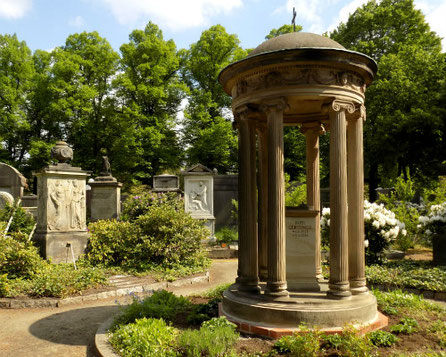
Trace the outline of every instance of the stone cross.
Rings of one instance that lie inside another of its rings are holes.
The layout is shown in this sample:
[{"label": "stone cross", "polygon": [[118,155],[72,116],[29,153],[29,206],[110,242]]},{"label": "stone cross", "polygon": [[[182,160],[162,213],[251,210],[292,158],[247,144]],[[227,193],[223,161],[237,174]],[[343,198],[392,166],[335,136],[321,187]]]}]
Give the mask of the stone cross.
[{"label": "stone cross", "polygon": [[297,14],[295,10],[295,7],[293,7],[293,15],[292,22],[291,22],[293,26],[293,32],[296,32],[296,24],[295,22],[296,18],[296,14]]}]

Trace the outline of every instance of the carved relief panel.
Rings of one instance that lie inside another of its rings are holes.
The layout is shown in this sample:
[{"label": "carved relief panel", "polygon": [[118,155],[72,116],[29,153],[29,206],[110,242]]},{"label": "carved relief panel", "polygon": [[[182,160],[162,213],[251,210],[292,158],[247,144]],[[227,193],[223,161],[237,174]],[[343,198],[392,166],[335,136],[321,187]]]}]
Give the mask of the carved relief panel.
[{"label": "carved relief panel", "polygon": [[50,178],[47,180],[46,195],[47,200],[46,205],[46,209],[47,231],[78,231],[86,229],[86,213],[85,190],[85,183],[83,180],[71,179],[58,179]]},{"label": "carved relief panel", "polygon": [[209,216],[213,216],[213,196],[212,177],[206,176],[194,176],[192,177],[185,177],[185,207],[187,212],[191,213],[191,215],[196,216],[204,217]]}]

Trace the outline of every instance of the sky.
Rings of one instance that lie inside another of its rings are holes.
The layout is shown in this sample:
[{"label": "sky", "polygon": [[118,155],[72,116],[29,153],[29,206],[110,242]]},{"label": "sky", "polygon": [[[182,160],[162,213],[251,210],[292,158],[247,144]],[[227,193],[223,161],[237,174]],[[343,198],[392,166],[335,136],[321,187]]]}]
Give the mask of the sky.
[{"label": "sky", "polygon": [[[86,31],[97,31],[101,36],[106,38],[117,51],[123,43],[128,42],[128,35],[135,29],[143,29],[149,20],[155,23],[162,29],[165,39],[173,39],[178,48],[187,48],[199,39],[201,32],[216,24],[222,24],[229,33],[238,35],[242,48],[254,48],[263,41],[270,30],[291,22],[293,6],[297,12],[296,23],[303,26],[303,31],[320,34],[335,29],[340,22],[346,22],[350,13],[354,12],[356,8],[367,2],[367,0],[0,0],[0,34],[17,34],[19,40],[24,40],[32,50],[40,49],[49,51],[58,46],[62,46],[70,34]],[[431,27],[443,40],[443,50],[446,50],[446,0],[415,0],[415,6],[422,11]]]}]

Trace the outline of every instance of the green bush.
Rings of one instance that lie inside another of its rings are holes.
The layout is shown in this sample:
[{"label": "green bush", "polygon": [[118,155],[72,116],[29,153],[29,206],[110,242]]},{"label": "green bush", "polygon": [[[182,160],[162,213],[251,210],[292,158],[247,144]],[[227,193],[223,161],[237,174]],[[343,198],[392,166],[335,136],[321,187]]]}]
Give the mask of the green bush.
[{"label": "green bush", "polygon": [[373,349],[373,345],[368,336],[361,336],[358,330],[348,324],[343,330],[342,334],[328,335],[322,335],[322,343],[324,347],[330,347],[334,348],[338,351],[341,356],[357,357],[364,357],[371,356]]},{"label": "green bush", "polygon": [[290,182],[290,176],[287,174],[285,174],[285,205],[289,207],[297,207],[301,205],[306,203],[307,188],[305,184],[298,184]]},{"label": "green bush", "polygon": [[371,343],[377,347],[389,347],[393,345],[397,342],[398,342],[398,338],[394,335],[391,333],[384,331],[380,330],[376,330],[371,332],[367,334],[369,339],[370,339]]},{"label": "green bush", "polygon": [[146,214],[153,207],[165,207],[167,206],[176,210],[180,210],[184,209],[184,202],[178,194],[174,193],[158,193],[144,192],[130,197],[124,202],[121,216],[121,220],[126,221],[132,221],[136,220],[140,216]]},{"label": "green bush", "polygon": [[236,326],[223,318],[215,318],[204,323],[199,330],[186,330],[179,336],[178,343],[178,347],[185,357],[198,357],[202,356],[215,357],[222,357],[232,352],[233,347],[239,338],[239,334],[235,330]]},{"label": "green bush", "polygon": [[142,212],[142,208],[138,206],[130,206],[129,211],[132,218],[131,222],[121,221],[98,221],[89,225],[90,239],[86,258],[93,263],[102,263],[108,266],[119,266],[129,270],[146,271],[160,267],[164,270],[173,269],[177,270],[185,267],[193,270],[199,268],[203,269],[207,262],[205,258],[201,241],[207,239],[209,232],[200,221],[193,218],[181,208],[177,207],[177,201],[160,198],[158,202],[148,207],[144,206],[143,214],[136,216],[136,212]]},{"label": "green bush", "polygon": [[120,326],[113,332],[109,340],[115,350],[119,352],[121,356],[128,357],[138,356],[153,357],[174,357],[179,355],[174,348],[175,342],[178,335],[178,330],[168,325],[162,319],[142,318],[137,320],[132,324]]},{"label": "green bush", "polygon": [[31,232],[35,224],[35,220],[34,220],[33,216],[26,211],[19,205],[11,206],[7,205],[4,209],[0,210],[0,221],[8,222],[13,213],[13,219],[9,228],[8,233],[13,232],[20,232],[28,236]]},{"label": "green bush", "polygon": [[194,305],[192,312],[187,316],[187,322],[192,325],[199,325],[206,321],[207,321],[213,318],[218,317],[218,305],[221,301],[221,298],[216,298],[211,300],[205,304],[200,304]]},{"label": "green bush", "polygon": [[164,290],[160,290],[155,292],[150,296],[141,301],[135,299],[131,304],[124,308],[120,315],[114,321],[112,329],[115,329],[118,325],[129,324],[140,318],[160,318],[167,321],[172,321],[178,313],[182,312],[191,306],[191,302],[182,296],[178,297],[172,293]]},{"label": "green bush", "polygon": [[288,353],[290,356],[303,357],[311,357],[319,355],[320,345],[320,341],[321,333],[316,330],[310,330],[304,327],[300,327],[302,331],[298,333],[295,333],[291,336],[285,336],[280,338],[274,345],[275,350],[282,354]]},{"label": "green bush", "polygon": [[227,227],[223,227],[215,233],[216,239],[218,244],[229,244],[235,241],[238,241],[238,232],[236,228]]},{"label": "green bush", "polygon": [[5,237],[0,237],[0,274],[7,274],[8,279],[23,278],[29,278],[31,276],[45,265],[45,263],[39,254],[37,248],[29,244],[18,241],[12,237],[7,236]]}]

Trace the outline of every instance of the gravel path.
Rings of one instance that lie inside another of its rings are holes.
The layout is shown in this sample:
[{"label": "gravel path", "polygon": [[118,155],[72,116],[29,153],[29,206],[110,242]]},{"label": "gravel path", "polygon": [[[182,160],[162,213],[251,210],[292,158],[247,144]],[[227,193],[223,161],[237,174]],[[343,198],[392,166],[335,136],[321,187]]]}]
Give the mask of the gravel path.
[{"label": "gravel path", "polygon": [[[99,325],[119,309],[115,297],[105,300],[88,302],[78,305],[74,305],[56,308],[20,309],[0,309],[0,357],[17,357],[66,356],[70,357],[95,356],[94,349],[94,336]],[[201,283],[180,287],[173,287],[169,289],[177,294],[186,295],[199,292],[224,283],[234,282],[236,276],[237,264],[236,258],[228,260],[214,260],[211,267],[209,283]],[[124,304],[130,299],[126,297],[119,299],[119,303]]]}]

